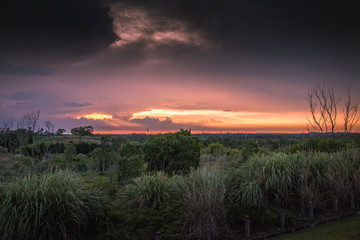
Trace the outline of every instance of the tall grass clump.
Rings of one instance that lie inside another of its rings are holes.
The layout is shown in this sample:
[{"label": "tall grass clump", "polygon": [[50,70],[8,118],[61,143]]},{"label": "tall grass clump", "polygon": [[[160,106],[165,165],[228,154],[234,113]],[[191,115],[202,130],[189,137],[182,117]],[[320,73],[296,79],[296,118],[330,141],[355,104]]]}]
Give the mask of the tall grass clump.
[{"label": "tall grass clump", "polygon": [[359,195],[360,189],[360,153],[359,149],[349,149],[342,152],[334,153],[331,154],[331,158],[328,175],[329,182],[329,186],[331,189],[333,194],[339,197],[342,202],[347,202],[348,194],[353,191]]},{"label": "tall grass clump", "polygon": [[185,214],[184,219],[184,230],[189,239],[206,239],[206,225],[211,225],[211,232],[214,238],[217,238],[226,233],[226,225],[225,198],[225,179],[222,171],[214,166],[206,165],[197,169],[192,169],[188,176],[188,181],[186,189],[180,201],[182,202]]},{"label": "tall grass clump", "polygon": [[245,210],[253,208],[259,208],[263,206],[265,199],[264,193],[262,187],[262,177],[258,175],[254,175],[254,170],[247,165],[237,169],[235,168],[227,171],[225,178],[226,188],[226,200],[232,204],[239,204],[241,208]]},{"label": "tall grass clump", "polygon": [[360,156],[359,149],[348,149],[342,152],[326,153],[313,152],[315,153],[300,152],[293,154],[288,154],[280,153],[269,155],[257,155],[252,157],[248,162],[236,169],[229,171],[227,175],[227,198],[233,203],[237,203],[244,209],[252,209],[272,206],[283,207],[297,211],[303,209],[306,204],[311,200],[317,208],[325,204],[327,200],[335,196],[339,197],[342,202],[346,203],[349,192],[353,191],[358,192],[360,188]]},{"label": "tall grass clump", "polygon": [[121,203],[125,208],[141,209],[147,207],[156,208],[169,202],[179,197],[180,193],[184,188],[184,179],[182,176],[174,175],[172,178],[162,172],[157,172],[154,174],[148,173],[134,179],[130,183],[120,190],[118,196]]},{"label": "tall grass clump", "polygon": [[0,204],[0,234],[4,240],[21,239],[76,239],[80,238],[82,232],[93,217],[101,215],[105,209],[106,203],[106,199],[101,192],[95,189],[89,189],[80,176],[73,173],[63,171],[59,171],[54,173],[44,173],[38,176],[32,175],[17,178],[7,184],[0,192],[0,199],[2,200]]}]

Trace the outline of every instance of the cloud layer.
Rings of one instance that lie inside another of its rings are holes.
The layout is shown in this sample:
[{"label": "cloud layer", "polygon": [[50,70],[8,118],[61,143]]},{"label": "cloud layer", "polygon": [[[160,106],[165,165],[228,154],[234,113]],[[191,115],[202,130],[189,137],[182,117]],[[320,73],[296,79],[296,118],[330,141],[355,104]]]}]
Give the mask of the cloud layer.
[{"label": "cloud layer", "polygon": [[[195,130],[262,131],[302,131],[306,125],[307,107],[305,99],[308,89],[314,82],[322,82],[334,87],[339,98],[343,98],[347,86],[351,88],[354,99],[360,99],[360,65],[360,32],[355,30],[360,26],[357,10],[352,4],[324,4],[320,1],[225,1],[159,0],[155,1],[141,0],[130,1],[110,0],[49,1],[45,3],[39,0],[31,1],[6,1],[0,10],[0,122],[9,118],[18,119],[26,112],[37,109],[41,110],[41,118],[53,120],[59,128],[69,128],[80,125],[94,125],[97,131],[164,131],[187,127]],[[101,119],[101,115],[113,118]]]},{"label": "cloud layer", "polygon": [[111,46],[115,48],[128,47],[131,45],[143,46],[144,48],[153,49],[160,47],[160,45],[185,45],[205,47],[209,43],[203,38],[199,32],[191,31],[185,22],[168,17],[159,15],[159,14],[149,9],[131,4],[122,2],[112,4],[109,14],[113,19],[113,29],[119,39],[114,42]]}]

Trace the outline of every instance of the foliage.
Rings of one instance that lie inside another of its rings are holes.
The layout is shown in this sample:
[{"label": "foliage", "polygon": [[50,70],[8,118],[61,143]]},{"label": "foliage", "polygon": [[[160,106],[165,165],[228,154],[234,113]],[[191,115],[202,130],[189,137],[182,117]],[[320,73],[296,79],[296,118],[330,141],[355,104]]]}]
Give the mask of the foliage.
[{"label": "foliage", "polygon": [[4,147],[0,146],[0,153],[8,153],[8,149]]},{"label": "foliage", "polygon": [[183,188],[184,182],[183,178],[179,176],[175,176],[170,178],[162,172],[157,172],[154,174],[144,174],[141,176],[136,178],[129,184],[122,188],[119,193],[119,197],[124,207],[137,208],[144,208],[146,207],[157,208],[177,198]]},{"label": "foliage", "polygon": [[71,134],[74,135],[83,136],[92,135],[93,131],[93,126],[79,126],[81,127],[76,127],[71,129]]},{"label": "foliage", "polygon": [[253,155],[260,152],[261,149],[259,143],[251,140],[247,141],[247,142],[242,150],[242,155],[243,159],[247,160]]},{"label": "foliage", "polygon": [[124,182],[128,181],[133,178],[140,176],[144,169],[144,166],[145,162],[144,162],[140,147],[130,143],[126,143],[120,150],[120,158],[118,162],[118,178],[119,182]]},{"label": "foliage", "polygon": [[314,137],[310,137],[300,143],[292,145],[290,149],[290,153],[294,153],[298,151],[315,152],[335,152],[340,151],[347,148],[346,142],[344,139],[324,138]]},{"label": "foliage", "polygon": [[228,153],[230,150],[231,149],[224,146],[224,145],[218,142],[214,143],[212,143],[207,146],[202,152],[206,154],[210,154],[214,156],[221,156]]},{"label": "foliage", "polygon": [[203,165],[210,163],[216,163],[220,167],[224,168],[228,168],[233,166],[237,166],[243,163],[244,161],[241,154],[241,151],[237,149],[233,149],[228,147],[226,147],[222,144],[218,142],[214,143],[212,143],[208,145],[209,146],[204,149],[202,149],[202,153],[200,156],[200,163]]},{"label": "foliage", "polygon": [[[157,231],[161,232],[162,239],[174,240],[179,239],[183,239],[180,233],[182,226],[180,219],[183,219],[183,211],[175,205],[166,205],[156,209],[145,207],[147,208],[130,210],[126,212],[113,210],[111,215],[112,221],[116,224],[110,225],[107,235],[115,239],[132,240],[155,239],[156,233]],[[117,205],[118,203],[113,204]]]},{"label": "foliage", "polygon": [[59,171],[54,173],[45,173],[39,176],[28,176],[17,178],[1,189],[0,195],[3,200],[0,204],[0,234],[6,239],[75,239],[80,237],[82,231],[87,225],[90,219],[97,215],[101,215],[106,205],[106,199],[101,192],[95,189],[89,189],[79,176],[69,172]]},{"label": "foliage", "polygon": [[180,199],[182,205],[185,213],[184,220],[184,230],[188,238],[193,239],[206,239],[206,225],[210,224],[211,228],[211,232],[214,238],[217,238],[226,234],[226,222],[225,199],[225,191],[226,193],[224,178],[222,171],[210,165],[206,165],[197,169],[192,169],[188,176],[188,182],[185,190]]},{"label": "foliage", "polygon": [[74,144],[70,143],[68,144],[67,144],[64,152],[65,156],[65,158],[68,162],[72,162],[74,159],[76,155],[76,146],[75,148]]},{"label": "foliage", "polygon": [[165,135],[159,135],[148,141],[146,143],[144,147],[145,159],[148,163],[148,170],[162,170],[169,173],[176,173],[185,172],[189,171],[191,167],[195,167],[199,166],[200,150],[200,143],[198,137],[191,137],[191,131],[182,129],[175,133],[170,133]]},{"label": "foliage", "polygon": [[76,153],[79,154],[87,154],[91,152],[96,148],[100,147],[98,143],[91,142],[91,143],[83,141],[81,141],[79,142],[74,144],[76,148]]},{"label": "foliage", "polygon": [[65,132],[67,131],[64,129],[59,129],[56,131],[56,135],[60,136],[63,135],[64,131]]},{"label": "foliage", "polygon": [[360,183],[360,177],[358,177],[360,172],[359,149],[352,149],[347,151],[336,153],[307,153],[287,154],[259,155],[252,157],[246,164],[235,170],[229,172],[227,183],[227,195],[231,202],[240,204],[244,208],[248,209],[255,208],[261,208],[270,205],[289,208],[295,210],[302,207],[309,201],[313,201],[315,205],[321,207],[320,203],[332,196],[336,195],[345,202],[347,201],[347,193],[359,189]]}]

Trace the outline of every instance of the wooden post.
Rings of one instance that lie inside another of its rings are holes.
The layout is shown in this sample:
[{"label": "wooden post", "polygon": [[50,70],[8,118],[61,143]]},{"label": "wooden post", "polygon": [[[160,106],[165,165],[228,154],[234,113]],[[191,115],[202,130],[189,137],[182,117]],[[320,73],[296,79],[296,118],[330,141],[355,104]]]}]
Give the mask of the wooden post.
[{"label": "wooden post", "polygon": [[354,192],[350,192],[349,196],[350,204],[350,208],[353,209],[355,208],[355,197]]},{"label": "wooden post", "polygon": [[284,228],[285,226],[285,209],[280,209],[280,228]]},{"label": "wooden post", "polygon": [[308,213],[309,221],[312,222],[313,222],[314,217],[313,212],[313,203],[310,201],[308,204]]},{"label": "wooden post", "polygon": [[250,237],[250,218],[247,214],[245,217],[245,237]]},{"label": "wooden post", "polygon": [[156,240],[161,240],[161,233],[160,232],[156,232]]},{"label": "wooden post", "polygon": [[338,197],[334,197],[333,200],[333,209],[336,214],[338,211]]},{"label": "wooden post", "polygon": [[206,232],[207,240],[211,240],[212,239],[211,236],[211,226],[212,225],[208,224],[206,226]]}]

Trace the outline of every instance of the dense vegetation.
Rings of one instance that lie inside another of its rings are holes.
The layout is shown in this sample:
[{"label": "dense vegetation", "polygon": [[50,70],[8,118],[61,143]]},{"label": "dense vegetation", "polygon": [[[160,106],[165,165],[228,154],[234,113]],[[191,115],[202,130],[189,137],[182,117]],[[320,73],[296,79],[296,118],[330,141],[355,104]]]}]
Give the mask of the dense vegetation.
[{"label": "dense vegetation", "polygon": [[[62,135],[35,133],[30,130],[3,130],[0,135],[0,234],[7,239],[153,239],[159,230],[163,239],[206,239],[206,226],[210,226],[213,238],[230,239],[234,238],[243,224],[244,216],[249,215],[254,227],[278,226],[278,211],[284,207],[287,212],[287,225],[294,224],[297,218],[306,216],[305,205],[311,200],[317,212],[326,212],[331,198],[337,195],[341,207],[346,208],[351,191],[360,196],[360,138],[358,134],[330,137],[321,135],[313,136],[305,135],[241,134],[195,135],[187,130],[161,135],[145,135],[137,134],[116,136],[108,135]],[[356,197],[357,208],[360,203]]]}]

